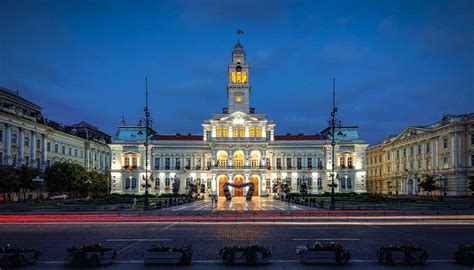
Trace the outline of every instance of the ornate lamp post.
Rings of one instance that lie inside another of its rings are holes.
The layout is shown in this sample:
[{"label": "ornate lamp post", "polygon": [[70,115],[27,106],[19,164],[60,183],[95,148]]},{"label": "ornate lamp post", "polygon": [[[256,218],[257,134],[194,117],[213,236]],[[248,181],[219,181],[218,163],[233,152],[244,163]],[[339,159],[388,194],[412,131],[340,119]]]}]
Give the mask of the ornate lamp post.
[{"label": "ornate lamp post", "polygon": [[146,98],[146,102],[144,110],[145,116],[145,144],[144,142],[145,149],[145,183],[144,204],[144,210],[149,210],[149,201],[148,180],[148,164],[149,166],[148,157],[149,133],[150,123],[151,125],[150,113],[148,109],[148,96],[147,81],[147,77],[146,80],[146,92],[145,94]]},{"label": "ornate lamp post", "polygon": [[[333,104],[332,109],[329,120],[329,127],[331,130],[330,132],[332,139],[331,145],[332,149],[332,161],[331,184],[331,193],[330,210],[334,210],[335,208],[335,185],[334,181],[335,177],[335,154],[336,138],[335,140],[336,133],[335,135],[336,128],[340,128],[342,120],[336,116],[337,111],[338,109],[335,105],[335,78],[333,78]],[[341,135],[343,134],[339,131],[340,132],[336,135]]]}]

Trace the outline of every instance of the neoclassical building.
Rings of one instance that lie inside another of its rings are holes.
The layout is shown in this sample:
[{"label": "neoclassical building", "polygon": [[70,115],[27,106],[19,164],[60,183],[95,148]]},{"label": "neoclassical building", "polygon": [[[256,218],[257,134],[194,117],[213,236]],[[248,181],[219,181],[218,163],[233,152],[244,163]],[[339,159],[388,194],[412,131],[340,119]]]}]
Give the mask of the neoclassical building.
[{"label": "neoclassical building", "polygon": [[454,196],[472,195],[473,191],[468,188],[470,181],[474,181],[474,113],[459,115],[446,115],[438,122],[424,126],[414,126],[406,128],[403,132],[397,135],[390,136],[382,143],[369,147],[367,151],[368,164],[367,169],[367,188],[369,193],[401,195],[426,195],[424,191],[419,189],[419,184],[428,175],[434,176],[436,180],[438,189],[434,194]]},{"label": "neoclassical building", "polygon": [[[190,181],[205,187],[206,191],[223,196],[222,186],[226,182],[238,184],[252,182],[255,187],[254,196],[265,196],[271,193],[274,184],[287,183],[291,188],[291,192],[298,192],[301,184],[305,181],[310,193],[321,193],[329,191],[330,170],[332,165],[331,154],[331,135],[328,128],[319,133],[310,135],[298,134],[275,135],[275,122],[266,118],[265,114],[258,113],[250,105],[250,70],[243,47],[238,41],[232,52],[232,60],[227,69],[228,82],[227,89],[228,106],[202,123],[202,135],[185,134],[163,135],[150,129],[149,166],[150,192],[155,194],[170,193],[174,180],[179,179],[181,193],[185,193]],[[143,194],[145,187],[145,128],[143,123],[127,125],[123,119],[110,145],[112,152],[111,167],[112,193],[120,193]],[[336,139],[337,143],[336,150],[337,192],[366,192],[365,168],[366,164],[365,156],[366,142],[360,137],[356,126],[340,127]],[[246,190],[230,188],[233,196],[243,196]]]}]

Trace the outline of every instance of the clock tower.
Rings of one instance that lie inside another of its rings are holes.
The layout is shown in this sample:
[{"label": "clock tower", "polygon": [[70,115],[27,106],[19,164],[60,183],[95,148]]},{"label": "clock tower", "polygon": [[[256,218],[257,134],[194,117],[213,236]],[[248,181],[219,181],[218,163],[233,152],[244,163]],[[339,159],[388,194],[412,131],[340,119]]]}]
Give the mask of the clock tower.
[{"label": "clock tower", "polygon": [[250,91],[249,76],[249,65],[245,61],[245,52],[242,46],[238,40],[237,43],[234,47],[232,54],[232,63],[228,65],[228,76],[229,80],[227,88],[228,104],[228,113],[232,113],[238,111],[246,113],[250,113],[249,104]]}]

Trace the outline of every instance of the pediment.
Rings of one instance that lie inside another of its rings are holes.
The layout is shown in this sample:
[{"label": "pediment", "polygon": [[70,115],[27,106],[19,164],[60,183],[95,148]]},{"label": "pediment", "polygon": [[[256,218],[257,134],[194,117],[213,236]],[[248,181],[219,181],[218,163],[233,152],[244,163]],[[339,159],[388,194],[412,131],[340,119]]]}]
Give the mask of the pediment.
[{"label": "pediment", "polygon": [[405,140],[413,136],[417,136],[422,134],[428,131],[427,129],[415,127],[408,127],[393,140],[393,142]]},{"label": "pediment", "polygon": [[256,118],[251,116],[251,115],[238,111],[237,111],[219,119],[221,121],[257,121],[260,120]]}]

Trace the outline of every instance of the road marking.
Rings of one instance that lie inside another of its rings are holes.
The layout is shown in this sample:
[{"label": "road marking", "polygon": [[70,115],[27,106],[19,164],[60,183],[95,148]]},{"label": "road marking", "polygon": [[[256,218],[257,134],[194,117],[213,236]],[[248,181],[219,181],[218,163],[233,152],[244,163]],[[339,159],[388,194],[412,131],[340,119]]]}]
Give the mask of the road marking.
[{"label": "road marking", "polygon": [[178,223],[179,222],[174,222],[176,223],[173,223],[159,230],[160,231],[168,229],[172,227]]},{"label": "road marking", "polygon": [[194,209],[193,211],[197,211],[206,207],[208,206],[206,205],[199,207]]},{"label": "road marking", "polygon": [[360,241],[360,239],[354,238],[328,238],[324,239],[308,238],[297,238],[295,239],[291,239],[294,241]]},{"label": "road marking", "polygon": [[[117,250],[117,254],[119,254],[125,251],[126,250],[127,250],[136,245],[139,243],[143,242],[141,241],[136,241],[123,248],[118,251]],[[170,224],[167,226],[163,228],[157,231],[160,232],[166,230],[177,224],[179,222],[175,222],[171,224]]]},{"label": "road marking", "polygon": [[339,230],[340,228],[329,227],[323,228],[317,227],[319,228],[289,228],[287,229],[294,230]]},{"label": "road marking", "polygon": [[170,241],[173,239],[107,239],[104,241],[109,242],[127,242],[134,241],[132,242],[139,241]]},{"label": "road marking", "polygon": [[[123,260],[119,261],[114,261],[115,264],[142,264],[145,262],[142,260]],[[195,263],[208,264],[219,264],[223,263],[222,260],[194,260],[191,262]],[[454,263],[455,261],[456,260],[448,259],[441,259],[439,260],[427,260],[428,263]],[[367,259],[353,260],[351,258],[350,262],[353,263],[374,263],[379,261],[371,259]],[[35,264],[64,264],[64,260],[59,260],[57,261],[39,261]],[[270,260],[270,262],[275,263],[298,263],[301,261],[299,260]]]}]

